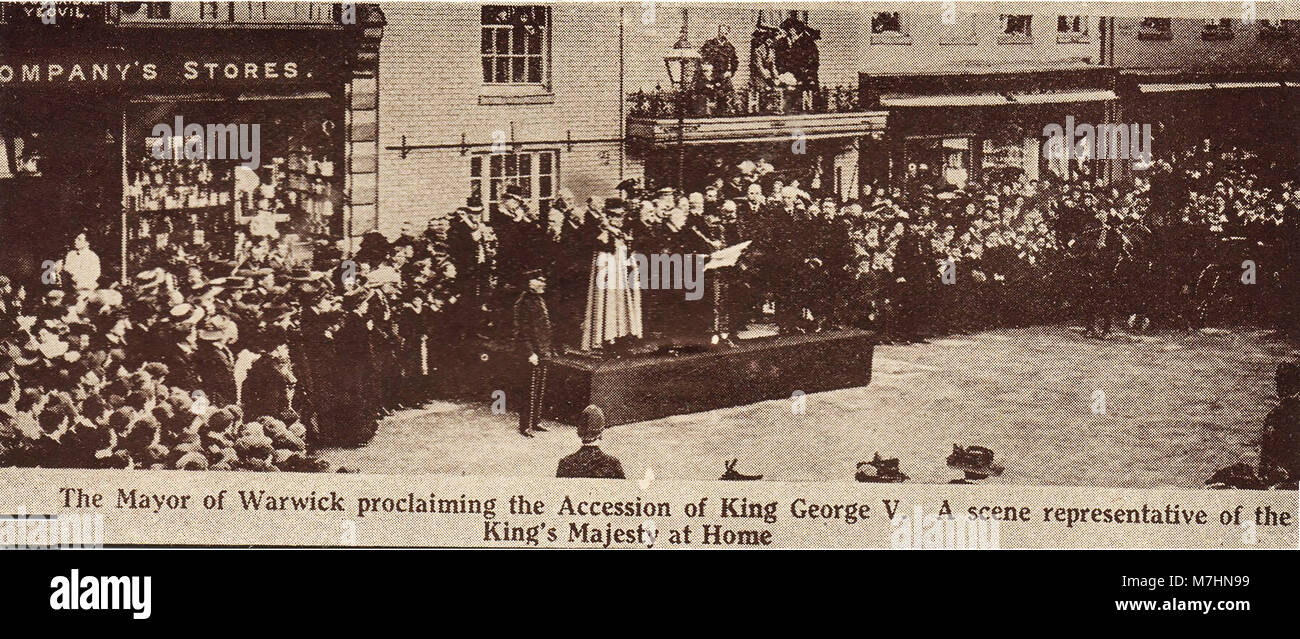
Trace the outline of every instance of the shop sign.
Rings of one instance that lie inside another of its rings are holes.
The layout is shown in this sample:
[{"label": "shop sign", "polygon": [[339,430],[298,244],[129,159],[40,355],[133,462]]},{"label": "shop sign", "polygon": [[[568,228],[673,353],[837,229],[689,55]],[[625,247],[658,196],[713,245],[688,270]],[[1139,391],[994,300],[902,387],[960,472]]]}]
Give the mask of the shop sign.
[{"label": "shop sign", "polygon": [[89,2],[16,2],[0,5],[5,21],[11,24],[62,25],[103,24],[105,20],[105,10],[108,4]]},{"label": "shop sign", "polygon": [[290,57],[268,58],[241,56],[201,56],[166,59],[135,58],[73,57],[54,59],[16,59],[0,55],[0,87],[15,86],[62,86],[66,87],[89,86],[185,86],[200,89],[223,85],[243,86],[250,85],[317,83],[327,78],[322,76],[323,65],[317,60],[307,60]]}]

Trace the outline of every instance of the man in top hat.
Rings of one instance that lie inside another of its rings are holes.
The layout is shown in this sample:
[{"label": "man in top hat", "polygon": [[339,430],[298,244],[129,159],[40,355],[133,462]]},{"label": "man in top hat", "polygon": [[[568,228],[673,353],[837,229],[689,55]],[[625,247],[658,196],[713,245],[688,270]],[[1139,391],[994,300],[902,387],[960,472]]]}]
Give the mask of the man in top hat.
[{"label": "man in top hat", "polygon": [[501,301],[510,300],[525,286],[524,272],[544,266],[541,256],[545,253],[548,242],[543,224],[532,214],[523,198],[523,191],[516,185],[508,185],[505,190],[500,206],[500,214],[491,222],[498,238],[497,259],[497,285]]},{"label": "man in top hat", "polygon": [[498,239],[494,230],[487,222],[484,208],[479,197],[470,196],[465,207],[458,208],[447,233],[447,254],[456,273],[453,294],[456,300],[452,315],[452,324],[459,338],[480,332],[485,320],[485,308],[492,283],[492,277],[498,249]]},{"label": "man in top hat", "polygon": [[557,468],[556,478],[588,478],[625,479],[624,471],[618,459],[602,451],[599,444],[605,425],[605,417],[603,411],[595,405],[589,405],[582,413],[577,430],[582,445],[576,452],[561,459]]},{"label": "man in top hat", "polygon": [[519,407],[519,432],[526,437],[533,437],[533,432],[547,430],[540,425],[547,375],[546,360],[553,356],[552,327],[544,295],[546,290],[546,279],[540,268],[526,272],[527,288],[517,299],[513,307],[513,331],[516,359],[516,390],[513,394],[515,401],[526,398],[527,405]]}]

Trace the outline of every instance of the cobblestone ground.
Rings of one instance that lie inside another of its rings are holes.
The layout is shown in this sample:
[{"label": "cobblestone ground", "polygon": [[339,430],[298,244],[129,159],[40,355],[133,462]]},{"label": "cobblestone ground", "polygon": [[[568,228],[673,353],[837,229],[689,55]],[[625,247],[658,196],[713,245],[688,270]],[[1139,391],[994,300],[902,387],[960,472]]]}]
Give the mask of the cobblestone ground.
[{"label": "cobblestone ground", "polygon": [[[739,457],[738,471],[786,481],[852,481],[856,463],[875,453],[901,459],[901,468],[914,482],[943,483],[960,475],[943,463],[954,443],[991,447],[1006,473],[988,482],[1119,487],[1200,487],[1213,471],[1239,461],[1256,463],[1260,424],[1276,400],[1272,374],[1279,360],[1300,355],[1296,346],[1259,331],[1121,333],[1104,340],[1085,338],[1077,328],[1060,326],[1000,330],[934,340],[928,344],[878,346],[870,386],[808,395],[804,414],[795,414],[788,399],[613,427],[606,433],[602,448],[620,458],[629,477],[640,478],[649,470],[658,478],[717,479],[726,460]],[[578,446],[573,427],[547,422],[548,431],[530,440],[517,435],[514,415],[492,415],[487,404],[434,403],[386,418],[371,444],[359,449],[324,451],[327,460],[366,472],[552,477],[558,459]],[[1105,414],[1094,414],[1098,390],[1105,393]]]}]

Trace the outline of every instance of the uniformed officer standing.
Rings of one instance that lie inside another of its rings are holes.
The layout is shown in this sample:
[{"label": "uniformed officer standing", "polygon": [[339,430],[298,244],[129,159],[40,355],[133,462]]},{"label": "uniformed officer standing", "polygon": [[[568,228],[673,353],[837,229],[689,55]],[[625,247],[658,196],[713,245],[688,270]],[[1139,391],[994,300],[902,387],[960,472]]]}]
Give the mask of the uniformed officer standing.
[{"label": "uniformed officer standing", "polygon": [[547,430],[540,425],[541,416],[546,384],[546,360],[553,356],[552,327],[544,296],[546,288],[546,278],[540,269],[531,269],[524,274],[527,284],[526,290],[520,294],[513,307],[515,357],[514,366],[515,391],[511,394],[515,401],[525,397],[527,403],[519,408],[519,432],[526,437],[533,437],[534,432]]}]

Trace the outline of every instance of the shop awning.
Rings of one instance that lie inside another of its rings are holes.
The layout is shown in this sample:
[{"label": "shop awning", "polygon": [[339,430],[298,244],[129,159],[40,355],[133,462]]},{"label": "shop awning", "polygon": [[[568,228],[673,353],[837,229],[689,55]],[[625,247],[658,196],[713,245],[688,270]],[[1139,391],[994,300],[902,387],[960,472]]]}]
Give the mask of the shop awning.
[{"label": "shop awning", "polygon": [[1013,104],[1004,95],[992,93],[980,94],[919,95],[897,94],[881,94],[880,103],[882,107],[898,108],[903,107],[934,107],[957,106],[999,106]]},{"label": "shop awning", "polygon": [[883,132],[888,114],[884,111],[865,111],[846,113],[812,113],[757,116],[686,118],[679,123],[678,119],[628,117],[628,138],[663,147],[671,147],[679,143],[687,145],[766,142],[788,142],[792,139],[792,132],[799,131],[804,139],[852,138]]},{"label": "shop awning", "polygon": [[1153,83],[1151,84],[1139,84],[1139,90],[1143,93],[1156,93],[1185,91],[1204,90],[1208,90],[1212,89],[1211,85],[1207,83]]},{"label": "shop awning", "polygon": [[302,91],[304,92],[287,93],[283,94],[243,93],[237,97],[239,101],[293,100],[329,99],[331,96],[327,91]]},{"label": "shop awning", "polygon": [[1117,94],[1111,90],[1091,90],[1089,91],[1081,91],[1046,93],[1020,94],[1013,94],[1011,99],[1020,104],[1049,104],[1117,100]]},{"label": "shop awning", "polygon": [[1284,83],[1277,81],[1268,82],[1268,80],[1263,82],[1215,82],[1212,86],[1216,89],[1235,89],[1258,88],[1282,88],[1286,86]]}]

